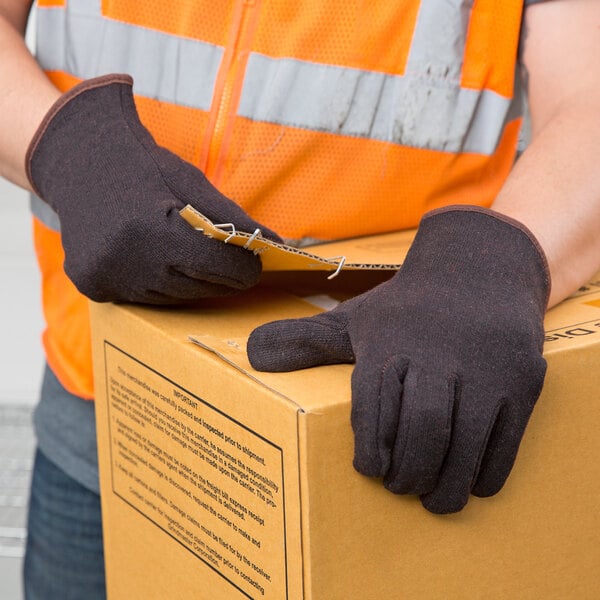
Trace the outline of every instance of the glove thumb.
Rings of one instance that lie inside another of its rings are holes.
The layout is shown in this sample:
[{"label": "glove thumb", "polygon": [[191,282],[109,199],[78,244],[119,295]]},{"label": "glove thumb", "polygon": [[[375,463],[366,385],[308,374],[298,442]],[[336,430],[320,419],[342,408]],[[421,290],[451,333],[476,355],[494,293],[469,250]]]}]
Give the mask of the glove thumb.
[{"label": "glove thumb", "polygon": [[250,335],[247,346],[248,358],[253,368],[260,371],[281,372],[291,371],[319,365],[347,363],[354,363],[354,354],[346,326],[333,311],[307,318],[275,321],[256,328]]}]

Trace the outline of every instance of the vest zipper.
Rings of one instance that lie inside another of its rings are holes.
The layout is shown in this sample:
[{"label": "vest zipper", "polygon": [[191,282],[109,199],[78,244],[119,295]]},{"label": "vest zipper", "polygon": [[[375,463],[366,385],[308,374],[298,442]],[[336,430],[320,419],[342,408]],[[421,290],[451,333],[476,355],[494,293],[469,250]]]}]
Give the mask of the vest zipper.
[{"label": "vest zipper", "polygon": [[218,74],[206,133],[202,147],[199,163],[204,172],[214,185],[218,186],[224,165],[222,157],[226,155],[228,143],[235,114],[237,109],[250,48],[250,44],[256,23],[260,0],[241,0],[236,3],[234,14],[221,67]]}]

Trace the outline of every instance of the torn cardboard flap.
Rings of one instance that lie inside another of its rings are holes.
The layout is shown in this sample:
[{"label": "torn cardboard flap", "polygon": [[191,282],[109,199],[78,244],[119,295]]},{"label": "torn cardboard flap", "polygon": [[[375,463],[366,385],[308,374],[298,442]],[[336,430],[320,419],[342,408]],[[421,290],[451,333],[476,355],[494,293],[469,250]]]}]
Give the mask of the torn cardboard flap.
[{"label": "torn cardboard flap", "polygon": [[206,334],[190,335],[187,337],[191,342],[204,349],[214,353],[217,356],[243,373],[248,375],[251,368],[250,364],[247,358],[246,348],[247,338],[231,338],[225,339]]},{"label": "torn cardboard flap", "polygon": [[[303,410],[292,398],[281,390],[278,390],[277,381],[277,373],[274,378],[272,373],[266,375],[268,377],[262,377],[265,373],[257,373],[251,366],[248,359],[246,350],[247,338],[220,338],[216,336],[205,334],[198,335],[189,335],[188,340],[197,346],[211,353],[243,374],[276,394],[298,406],[298,410]],[[276,380],[268,382],[270,378]]]},{"label": "torn cardboard flap", "polygon": [[333,278],[342,270],[370,270],[393,271],[398,270],[401,265],[400,261],[406,254],[414,237],[415,231],[403,231],[334,242],[329,242],[310,246],[310,251],[275,242],[262,237],[259,230],[252,233],[237,231],[232,224],[215,224],[191,206],[187,205],[180,212],[181,216],[191,225],[206,236],[241,247],[260,255],[264,271],[331,271],[329,278]]}]

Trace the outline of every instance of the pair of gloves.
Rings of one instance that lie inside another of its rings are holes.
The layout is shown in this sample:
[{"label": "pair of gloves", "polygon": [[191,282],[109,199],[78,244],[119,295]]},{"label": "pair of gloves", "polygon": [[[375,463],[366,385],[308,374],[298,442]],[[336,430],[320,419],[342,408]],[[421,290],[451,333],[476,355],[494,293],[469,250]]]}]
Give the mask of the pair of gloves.
[{"label": "pair of gloves", "polygon": [[[286,371],[326,364],[353,363],[351,420],[355,438],[354,467],[364,475],[383,478],[384,487],[397,494],[417,494],[429,512],[446,513],[462,510],[470,495],[491,496],[501,489],[513,465],[525,427],[542,388],[546,365],[542,355],[543,321],[549,290],[549,277],[544,255],[533,236],[519,223],[490,210],[473,207],[449,207],[425,215],[402,268],[390,280],[332,310],[310,318],[269,323],[253,331],[248,342],[249,361],[257,370]],[[32,141],[26,158],[27,172],[33,188],[60,216],[66,272],[81,292],[93,300],[172,304],[234,293],[257,284],[261,270],[260,258],[250,252],[197,234],[177,213],[188,202],[216,223],[232,222],[238,230],[252,232],[259,227],[265,237],[278,240],[278,236],[249,217],[240,207],[217,191],[198,169],[158,145],[140,121],[134,103],[131,77],[111,75],[84,82],[64,95],[49,112]]]}]

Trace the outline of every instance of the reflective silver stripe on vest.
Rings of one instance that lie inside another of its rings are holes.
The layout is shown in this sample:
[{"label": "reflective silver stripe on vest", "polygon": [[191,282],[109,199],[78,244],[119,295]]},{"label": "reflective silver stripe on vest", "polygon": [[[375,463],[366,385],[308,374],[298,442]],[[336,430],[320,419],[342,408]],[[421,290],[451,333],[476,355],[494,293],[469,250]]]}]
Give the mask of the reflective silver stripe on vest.
[{"label": "reflective silver stripe on vest", "polygon": [[374,72],[312,64],[290,59],[274,60],[253,53],[249,60],[246,80],[238,111],[240,115],[254,120],[338,134],[367,138],[413,147],[452,152],[470,152],[489,155],[494,152],[506,121],[517,116],[519,111],[511,110],[511,101],[491,91],[476,91],[436,82],[424,84],[418,75],[392,76]]},{"label": "reflective silver stripe on vest", "polygon": [[67,10],[60,8],[38,8],[36,23],[36,56],[43,69],[65,71],[82,79],[86,79],[109,73],[127,73],[133,77],[135,93],[163,101],[209,111],[215,81],[223,52],[223,48],[210,44],[129,25],[101,16],[98,0],[67,0]]},{"label": "reflective silver stripe on vest", "polygon": [[255,53],[250,56],[238,114],[250,119],[345,135],[368,138],[413,147],[452,152],[469,152],[491,155],[495,150],[506,122],[522,114],[520,96],[513,101],[490,90],[479,91],[460,87],[462,61],[473,0],[447,0],[443,3],[423,0],[420,6],[405,74],[400,77],[377,72],[323,65],[290,59],[275,60]]},{"label": "reflective silver stripe on vest", "polygon": [[40,199],[37,195],[30,193],[29,197],[30,199],[30,207],[32,214],[42,222],[48,228],[55,231],[60,231],[60,221],[56,212],[46,203]]},{"label": "reflective silver stripe on vest", "polygon": [[[468,152],[490,155],[495,151],[506,122],[522,115],[519,89],[514,100],[491,91],[462,88],[460,82],[466,37],[473,0],[422,0],[420,6],[405,73],[401,76],[290,59],[275,59],[256,53],[250,53],[238,113],[251,120],[331,133],[377,140],[400,145],[449,152]],[[206,111],[210,109],[213,90],[224,49],[214,45],[116,21],[101,16],[99,0],[69,0],[66,8],[38,8],[36,25],[38,60],[44,69],[65,71],[84,79],[112,72],[130,73],[134,79],[134,89],[137,94]]]},{"label": "reflective silver stripe on vest", "polygon": [[[413,147],[455,152],[493,153],[506,120],[520,114],[520,106],[512,107],[510,99],[488,90],[479,91],[460,87],[460,73],[472,0],[447,0],[443,3],[423,0],[420,7],[405,75],[400,76],[289,59],[275,59],[255,53],[250,54],[239,110],[240,115],[253,120],[352,136],[364,137]],[[223,49],[213,45],[121,23],[101,16],[98,0],[69,0],[67,9],[41,9],[37,18],[39,60],[44,68],[68,71],[81,78],[88,78],[111,72],[124,72],[133,75],[137,94],[208,111]]]}]

